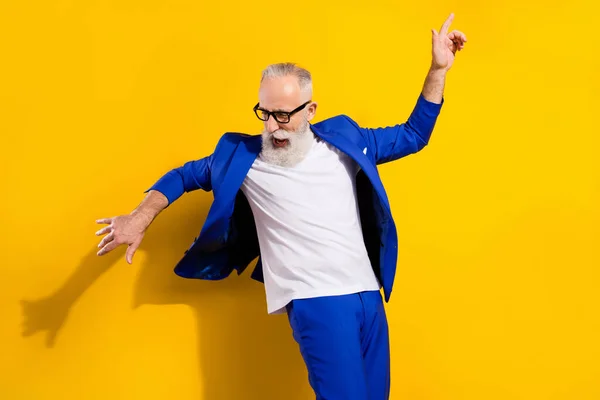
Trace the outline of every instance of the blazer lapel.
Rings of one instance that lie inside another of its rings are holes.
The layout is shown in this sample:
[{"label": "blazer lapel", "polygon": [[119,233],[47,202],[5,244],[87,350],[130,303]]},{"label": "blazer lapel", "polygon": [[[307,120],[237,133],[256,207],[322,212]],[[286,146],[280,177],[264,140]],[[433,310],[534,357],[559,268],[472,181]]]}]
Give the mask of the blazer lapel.
[{"label": "blazer lapel", "polygon": [[210,249],[218,247],[226,242],[228,234],[228,228],[233,211],[237,194],[241,185],[253,163],[260,151],[262,142],[261,136],[253,136],[239,142],[230,159],[231,160],[226,172],[222,179],[219,192],[215,192],[215,197],[205,223],[199,236],[192,246],[200,241],[202,249]]},{"label": "blazer lapel", "polygon": [[262,142],[262,138],[259,134],[258,136],[252,136],[246,140],[240,141],[231,159],[232,160],[223,179],[221,194],[220,199],[215,199],[221,205],[226,206],[232,204],[247,174],[256,158],[261,150]]},{"label": "blazer lapel", "polygon": [[382,199],[389,212],[391,212],[387,197],[378,173],[375,167],[361,149],[352,143],[345,137],[341,134],[318,129],[312,124],[311,128],[315,134],[352,158],[361,168],[370,180],[378,194]]}]

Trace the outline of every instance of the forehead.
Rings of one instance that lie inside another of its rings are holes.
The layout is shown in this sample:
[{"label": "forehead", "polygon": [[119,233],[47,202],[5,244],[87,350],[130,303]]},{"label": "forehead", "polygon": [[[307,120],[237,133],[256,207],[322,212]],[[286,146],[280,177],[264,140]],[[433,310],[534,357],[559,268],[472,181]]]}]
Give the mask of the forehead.
[{"label": "forehead", "polygon": [[301,93],[297,78],[293,76],[286,76],[284,77],[276,77],[265,79],[261,84],[259,90],[259,99],[260,107],[269,110],[277,110],[290,111],[297,107],[301,104]]}]

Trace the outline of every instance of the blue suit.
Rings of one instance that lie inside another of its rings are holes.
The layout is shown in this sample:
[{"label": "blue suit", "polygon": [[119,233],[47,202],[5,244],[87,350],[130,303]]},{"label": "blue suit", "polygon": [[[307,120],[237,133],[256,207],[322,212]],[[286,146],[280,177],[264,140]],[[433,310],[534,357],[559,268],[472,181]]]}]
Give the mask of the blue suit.
[{"label": "blue suit", "polygon": [[[200,233],[175,267],[175,273],[182,277],[213,280],[226,278],[234,269],[240,274],[253,259],[260,257],[251,277],[263,283],[260,253],[254,219],[247,200],[239,188],[261,149],[262,135],[250,135],[239,133],[224,133],[211,155],[185,164],[168,172],[146,191],[157,190],[166,196],[170,204],[184,193],[199,189],[213,191],[214,201]],[[390,127],[373,129],[361,127],[346,115],[338,115],[310,126],[313,133],[348,155],[362,168],[357,176],[357,194],[364,240],[372,266],[383,287],[386,301],[390,298],[395,274],[397,255],[397,234],[388,198],[378,173],[376,166],[417,152],[427,145],[442,105],[429,102],[421,94],[407,122]]]},{"label": "blue suit", "polygon": [[[318,399],[364,400],[369,399],[383,400],[389,397],[390,378],[389,343],[387,320],[380,292],[374,291],[347,295],[293,300],[286,307],[289,320],[309,373],[309,379]],[[148,190],[158,190],[166,196],[170,204],[185,192],[200,189],[213,191],[214,199],[199,237],[193,242],[175,268],[175,272],[182,277],[214,280],[225,278],[235,269],[239,275],[256,256],[259,260],[252,276],[255,280],[263,281],[260,253],[255,222],[248,201],[240,188],[255,159],[261,151],[262,137],[236,133],[226,133],[221,138],[212,154],[199,160],[191,161],[165,174]],[[349,156],[361,167],[356,179],[357,198],[364,241],[372,267],[384,290],[385,301],[389,301],[395,275],[397,256],[397,234],[388,199],[377,170],[377,165],[398,159],[421,150],[428,143],[442,105],[429,102],[421,94],[407,122],[390,127],[373,129],[361,127],[346,115],[336,116],[310,126],[314,134]]]}]

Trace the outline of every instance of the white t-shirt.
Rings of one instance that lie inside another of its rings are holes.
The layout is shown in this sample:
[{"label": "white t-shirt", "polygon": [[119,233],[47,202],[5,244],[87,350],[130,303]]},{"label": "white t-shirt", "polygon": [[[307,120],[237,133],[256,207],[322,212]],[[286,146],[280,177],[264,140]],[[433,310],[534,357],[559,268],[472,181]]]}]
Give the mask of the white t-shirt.
[{"label": "white t-shirt", "polygon": [[294,167],[283,167],[267,163],[257,157],[241,187],[248,200],[255,219],[261,256],[268,310],[269,314],[283,313],[287,304],[293,299],[346,294],[367,290],[379,290],[380,286],[370,263],[362,235],[356,192],[356,175],[360,168],[351,158],[319,138],[315,137],[311,148],[304,159]]}]

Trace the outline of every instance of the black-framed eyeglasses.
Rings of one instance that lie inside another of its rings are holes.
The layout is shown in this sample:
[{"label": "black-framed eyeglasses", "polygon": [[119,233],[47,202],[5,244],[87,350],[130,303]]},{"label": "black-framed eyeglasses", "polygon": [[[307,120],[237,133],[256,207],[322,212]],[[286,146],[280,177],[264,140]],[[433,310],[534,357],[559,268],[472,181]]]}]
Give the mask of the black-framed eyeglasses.
[{"label": "black-framed eyeglasses", "polygon": [[257,117],[262,121],[267,121],[272,114],[274,118],[277,122],[285,124],[289,122],[292,115],[300,111],[306,107],[313,100],[309,100],[295,109],[289,112],[279,111],[272,111],[274,112],[269,111],[259,108],[260,102],[255,105],[253,109]]}]

